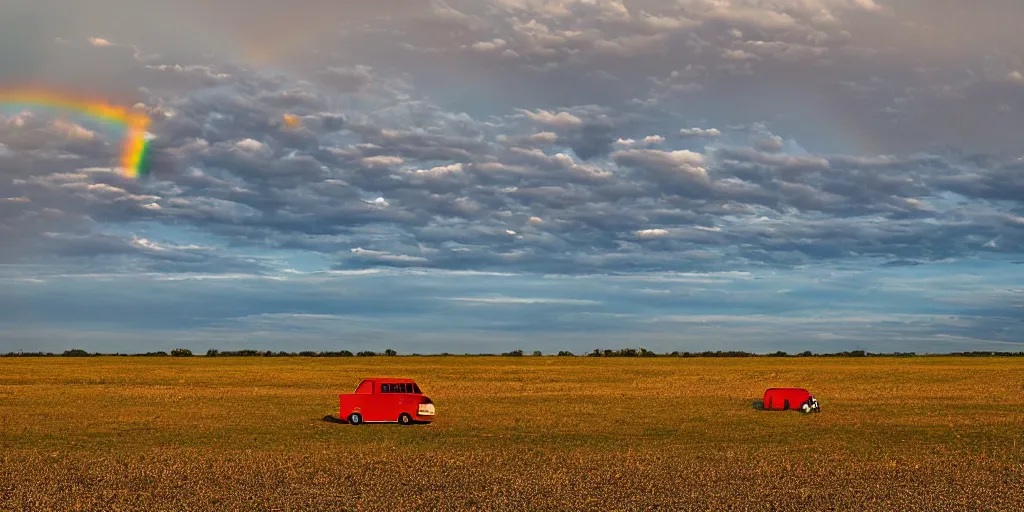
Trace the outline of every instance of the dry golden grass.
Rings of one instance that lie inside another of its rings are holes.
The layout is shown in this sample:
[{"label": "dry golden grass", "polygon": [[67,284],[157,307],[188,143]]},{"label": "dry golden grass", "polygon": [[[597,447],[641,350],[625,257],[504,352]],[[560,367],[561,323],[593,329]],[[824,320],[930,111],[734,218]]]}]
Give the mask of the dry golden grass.
[{"label": "dry golden grass", "polygon": [[[1024,494],[1024,360],[1006,358],[824,359],[736,359],[496,357],[304,358],[102,358],[0,359],[0,510],[988,510],[1021,510]],[[366,425],[355,427],[321,420],[327,414],[337,415],[337,396],[368,376],[413,377],[437,405],[439,421],[429,426]],[[751,406],[767,386],[806,386],[818,397],[824,412],[816,415],[756,411]]]}]

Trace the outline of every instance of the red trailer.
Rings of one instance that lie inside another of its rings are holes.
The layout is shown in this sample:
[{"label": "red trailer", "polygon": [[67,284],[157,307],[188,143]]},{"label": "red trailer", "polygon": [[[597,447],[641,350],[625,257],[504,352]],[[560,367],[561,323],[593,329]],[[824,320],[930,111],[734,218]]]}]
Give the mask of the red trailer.
[{"label": "red trailer", "polygon": [[404,425],[430,422],[434,418],[435,410],[432,400],[424,394],[412,379],[370,378],[362,381],[352,394],[340,394],[339,418],[345,419],[349,424],[356,425],[368,422],[377,423],[397,422]]},{"label": "red trailer", "polygon": [[814,412],[820,412],[820,407],[817,401],[806,389],[800,388],[770,388],[765,391],[763,398],[763,402],[765,410],[783,410],[798,409],[805,413]]}]

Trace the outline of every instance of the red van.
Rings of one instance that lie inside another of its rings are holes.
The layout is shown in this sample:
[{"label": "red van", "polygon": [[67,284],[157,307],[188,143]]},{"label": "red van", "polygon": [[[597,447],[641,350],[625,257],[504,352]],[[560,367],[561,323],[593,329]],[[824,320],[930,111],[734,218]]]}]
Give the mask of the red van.
[{"label": "red van", "polygon": [[423,395],[420,389],[412,379],[371,378],[363,380],[352,394],[340,394],[339,418],[345,419],[349,424],[356,425],[368,422],[375,423],[385,423],[396,422],[403,425],[415,423],[427,423],[434,419],[435,409],[431,399]]},{"label": "red van", "polygon": [[764,393],[763,400],[764,410],[783,410],[798,409],[805,413],[816,412],[820,412],[820,407],[817,400],[806,389],[800,388],[769,388]]}]

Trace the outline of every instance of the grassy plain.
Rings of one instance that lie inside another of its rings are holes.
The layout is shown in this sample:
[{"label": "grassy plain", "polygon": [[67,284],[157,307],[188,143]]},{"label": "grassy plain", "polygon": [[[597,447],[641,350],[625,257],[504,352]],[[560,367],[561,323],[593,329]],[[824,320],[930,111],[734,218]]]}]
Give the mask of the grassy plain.
[{"label": "grassy plain", "polygon": [[[1024,504],[1024,360],[1008,358],[792,358],[723,359],[539,357],[169,358],[0,358],[0,510],[1011,510]],[[418,426],[335,424],[322,419],[337,414],[337,396],[368,376],[411,376],[435,402],[440,416],[435,424]],[[757,411],[751,406],[767,386],[806,386],[819,398],[823,413],[815,415]]]}]

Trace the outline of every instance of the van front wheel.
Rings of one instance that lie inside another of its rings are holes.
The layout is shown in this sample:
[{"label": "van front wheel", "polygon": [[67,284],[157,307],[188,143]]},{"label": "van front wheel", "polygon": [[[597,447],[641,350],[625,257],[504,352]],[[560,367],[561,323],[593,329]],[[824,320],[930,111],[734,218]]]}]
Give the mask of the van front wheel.
[{"label": "van front wheel", "polygon": [[412,423],[412,417],[407,413],[402,413],[399,417],[398,419],[398,423],[402,425],[408,425]]},{"label": "van front wheel", "polygon": [[353,413],[348,416],[348,422],[352,425],[359,425],[363,423],[362,418],[360,414],[358,413]]}]

